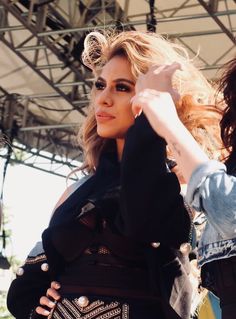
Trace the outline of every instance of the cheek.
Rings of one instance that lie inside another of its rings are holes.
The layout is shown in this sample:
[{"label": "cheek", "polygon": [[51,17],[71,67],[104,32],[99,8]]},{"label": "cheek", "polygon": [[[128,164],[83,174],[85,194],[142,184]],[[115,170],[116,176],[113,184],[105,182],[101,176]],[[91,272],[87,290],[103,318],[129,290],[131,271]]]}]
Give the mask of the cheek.
[{"label": "cheek", "polygon": [[132,124],[133,126],[135,118],[132,112],[131,106],[126,110],[127,111],[123,113],[121,119],[120,118],[121,125],[125,126],[124,127],[124,129],[128,129]]},{"label": "cheek", "polygon": [[125,117],[126,117],[128,121],[133,121],[134,119],[134,115],[132,110],[132,106],[131,103],[129,103],[126,108],[125,111]]},{"label": "cheek", "polygon": [[98,106],[98,102],[99,96],[98,94],[95,95],[94,93],[93,100],[93,104],[92,102],[93,106],[93,109],[96,110]]},{"label": "cheek", "polygon": [[126,102],[125,104],[124,102],[124,108],[123,108],[125,116],[128,118],[130,118],[134,117],[132,109],[132,103],[130,101],[134,95],[132,95]]}]

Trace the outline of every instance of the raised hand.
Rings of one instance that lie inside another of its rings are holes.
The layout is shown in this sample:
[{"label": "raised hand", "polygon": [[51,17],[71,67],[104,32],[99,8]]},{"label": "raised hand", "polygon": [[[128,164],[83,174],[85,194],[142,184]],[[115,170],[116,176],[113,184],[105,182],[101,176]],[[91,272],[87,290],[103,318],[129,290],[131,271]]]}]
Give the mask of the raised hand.
[{"label": "raised hand", "polygon": [[167,128],[171,129],[180,121],[177,114],[174,102],[180,99],[180,94],[172,87],[172,79],[175,72],[181,69],[180,63],[174,63],[170,65],[154,66],[150,67],[147,73],[139,76],[135,87],[136,95],[131,99],[133,115],[140,114],[143,110],[154,130],[165,139],[165,133]]},{"label": "raised hand", "polygon": [[170,65],[157,65],[159,66],[154,65],[149,68],[148,72],[145,73],[140,75],[136,83],[135,89],[136,93],[138,93],[145,89],[151,89],[156,90],[160,92],[168,92],[171,96],[174,101],[175,102],[179,100],[180,96],[178,92],[173,88],[173,84],[172,81],[174,74],[177,70],[181,70],[181,66],[179,63],[175,62]]}]

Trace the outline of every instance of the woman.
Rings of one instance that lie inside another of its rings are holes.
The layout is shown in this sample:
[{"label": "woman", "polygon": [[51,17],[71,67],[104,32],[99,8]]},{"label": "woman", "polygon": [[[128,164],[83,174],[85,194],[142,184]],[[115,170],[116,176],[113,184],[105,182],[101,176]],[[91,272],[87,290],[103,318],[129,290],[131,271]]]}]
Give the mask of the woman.
[{"label": "woman", "polygon": [[[236,169],[236,131],[235,127],[236,121],[236,58],[229,62],[222,78],[220,87],[223,93],[226,105],[221,122],[221,135],[225,146],[230,152],[225,164],[215,161],[211,161],[198,145],[179,119],[170,94],[172,91],[171,78],[180,65],[165,66],[165,74],[158,74],[158,68],[153,69],[140,79],[142,89],[133,100],[133,107],[135,111],[142,109],[159,135],[166,139],[168,145],[171,149],[185,179],[189,182],[186,197],[187,202],[198,211],[202,211],[206,214],[208,222],[200,241],[199,250],[199,264],[202,268],[202,277],[203,285],[219,296],[223,319],[235,319],[236,307],[236,229],[236,179],[235,175]],[[161,80],[163,76],[168,78],[164,93],[149,89],[150,84]],[[153,100],[150,104],[150,94]]]},{"label": "woman", "polygon": [[184,49],[163,39],[157,35],[134,31],[106,36],[94,31],[86,37],[83,61],[94,72],[96,79],[91,96],[91,107],[82,132],[85,158],[83,169],[88,175],[68,197],[64,196],[57,207],[42,237],[43,247],[40,243],[31,253],[10,287],[8,295],[8,308],[17,319],[54,317],[55,318],[111,318],[188,319],[190,315],[191,287],[188,276],[188,257],[183,249],[189,238],[191,221],[180,194],[179,183],[175,174],[170,173],[166,165],[166,145],[163,139],[157,136],[144,116],[132,112],[131,100],[135,93],[135,84],[138,76],[147,71],[150,65],[155,64],[171,63],[176,59],[186,66],[186,72],[176,74],[175,85],[183,97],[190,95],[205,102],[211,97],[211,88],[206,81],[188,59]]}]

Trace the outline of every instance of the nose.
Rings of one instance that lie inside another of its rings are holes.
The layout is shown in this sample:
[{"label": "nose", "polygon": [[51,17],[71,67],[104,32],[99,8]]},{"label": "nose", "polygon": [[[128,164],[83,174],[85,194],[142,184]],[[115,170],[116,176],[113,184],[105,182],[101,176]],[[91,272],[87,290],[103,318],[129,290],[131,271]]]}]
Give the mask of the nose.
[{"label": "nose", "polygon": [[106,88],[99,92],[99,93],[96,98],[96,104],[100,106],[102,106],[111,107],[113,103],[112,94],[110,90],[108,89],[110,88]]}]

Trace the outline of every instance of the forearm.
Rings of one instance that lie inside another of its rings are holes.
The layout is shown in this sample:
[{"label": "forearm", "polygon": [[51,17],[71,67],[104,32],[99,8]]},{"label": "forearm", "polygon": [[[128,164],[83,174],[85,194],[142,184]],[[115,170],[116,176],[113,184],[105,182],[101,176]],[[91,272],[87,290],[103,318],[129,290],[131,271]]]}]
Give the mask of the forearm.
[{"label": "forearm", "polygon": [[190,133],[180,121],[178,122],[173,131],[173,128],[166,127],[165,134],[165,138],[168,145],[177,163],[182,174],[187,182],[188,182],[191,176],[194,171],[200,164],[204,163],[209,160],[208,156],[204,152],[198,144]]},{"label": "forearm", "polygon": [[[169,173],[166,166],[166,145],[163,139],[156,135],[149,125],[144,115],[137,119],[134,127],[130,130],[126,140],[121,165],[121,212],[125,228],[125,234],[129,236],[141,238],[148,241],[158,241],[167,242],[176,246],[188,239],[190,223],[189,217],[184,207],[182,198],[180,195],[180,186],[175,174]],[[165,236],[168,232],[172,236]]]},{"label": "forearm", "polygon": [[43,250],[41,242],[38,242],[32,250],[26,260],[24,264],[21,268],[21,272],[16,277],[11,284],[8,291],[7,300],[7,305],[10,312],[18,319],[22,319],[35,318],[31,315],[39,302],[39,298],[45,294],[48,287],[50,287],[50,283],[51,281],[49,271],[42,271],[42,265],[47,264],[47,260]]},{"label": "forearm", "polygon": [[178,117],[175,106],[171,97],[170,94],[147,89],[140,93],[133,101],[133,108],[141,105],[142,109],[155,132],[160,136],[165,139],[175,158],[175,159],[179,166],[181,172],[187,183],[192,173],[198,165],[209,160],[206,154],[202,150],[191,134],[185,127]]}]

